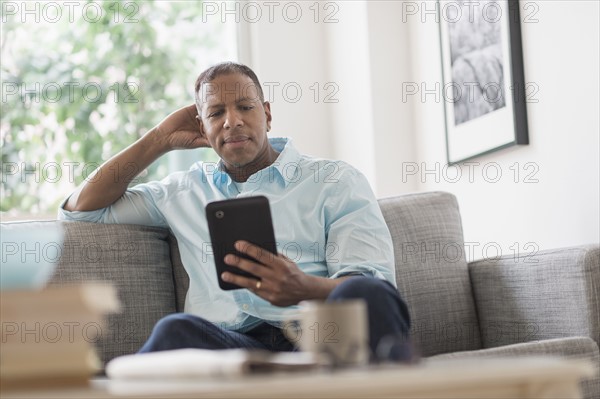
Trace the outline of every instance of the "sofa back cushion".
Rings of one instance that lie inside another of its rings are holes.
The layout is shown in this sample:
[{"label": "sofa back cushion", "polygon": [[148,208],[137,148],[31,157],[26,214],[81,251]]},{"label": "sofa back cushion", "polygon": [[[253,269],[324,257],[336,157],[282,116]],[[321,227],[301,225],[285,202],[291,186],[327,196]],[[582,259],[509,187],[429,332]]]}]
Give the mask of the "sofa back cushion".
[{"label": "sofa back cushion", "polygon": [[378,200],[391,233],[394,244],[396,269],[396,279],[400,293],[408,304],[412,319],[411,331],[413,339],[424,357],[448,352],[481,349],[481,341],[475,306],[467,267],[460,214],[456,199],[452,194],[440,192],[412,194]]},{"label": "sofa back cushion", "polygon": [[24,223],[25,228],[35,229],[40,223],[55,223],[60,225],[64,231],[62,254],[50,283],[52,285],[75,283],[94,280],[111,282],[116,286],[122,306],[122,313],[109,315],[106,325],[99,339],[94,339],[101,360],[105,362],[117,356],[136,352],[145,342],[157,320],[166,315],[176,311],[175,296],[168,238],[169,234],[168,230],[134,225],[119,225],[72,222],[49,221]]}]

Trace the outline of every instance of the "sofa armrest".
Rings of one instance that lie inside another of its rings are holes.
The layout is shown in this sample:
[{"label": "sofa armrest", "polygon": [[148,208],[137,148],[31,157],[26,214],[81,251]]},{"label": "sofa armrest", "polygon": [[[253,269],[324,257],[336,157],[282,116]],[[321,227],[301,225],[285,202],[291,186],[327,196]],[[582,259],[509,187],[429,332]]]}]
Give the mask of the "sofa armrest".
[{"label": "sofa armrest", "polygon": [[484,348],[488,348],[530,341],[573,336],[587,336],[600,343],[600,247],[597,244],[542,251],[534,255],[506,256],[494,260],[490,259],[472,262],[468,266],[479,320],[482,339]]}]

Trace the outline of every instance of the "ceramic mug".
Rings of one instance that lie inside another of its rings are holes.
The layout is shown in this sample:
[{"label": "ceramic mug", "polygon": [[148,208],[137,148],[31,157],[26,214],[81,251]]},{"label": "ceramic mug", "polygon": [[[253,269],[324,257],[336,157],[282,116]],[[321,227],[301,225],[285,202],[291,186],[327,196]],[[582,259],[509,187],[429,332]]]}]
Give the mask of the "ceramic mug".
[{"label": "ceramic mug", "polygon": [[367,305],[362,299],[354,299],[335,302],[311,301],[304,301],[299,304],[299,319],[294,323],[289,323],[284,330],[286,337],[302,351],[309,352],[320,358],[325,358],[333,365],[338,367],[355,366],[362,366],[368,364],[370,356]]}]

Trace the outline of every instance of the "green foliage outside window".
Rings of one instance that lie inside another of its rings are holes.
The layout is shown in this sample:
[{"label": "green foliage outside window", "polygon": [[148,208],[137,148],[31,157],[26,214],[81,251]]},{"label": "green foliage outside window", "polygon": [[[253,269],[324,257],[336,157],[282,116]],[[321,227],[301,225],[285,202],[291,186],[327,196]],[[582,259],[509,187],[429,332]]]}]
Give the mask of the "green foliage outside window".
[{"label": "green foliage outside window", "polygon": [[[120,2],[104,1],[93,4],[103,9],[102,17],[95,20],[76,15],[72,22],[65,16],[56,22],[41,21],[37,23],[23,23],[19,15],[3,16],[1,52],[2,108],[1,115],[2,175],[0,211],[5,215],[34,214],[55,215],[59,203],[99,165],[140,137],[170,112],[193,101],[193,84],[198,73],[213,62],[230,58],[231,43],[224,43],[226,26],[222,24],[209,24],[202,21],[202,3],[198,1],[160,1]],[[160,179],[168,173],[168,162],[164,159],[150,167],[136,182]],[[216,156],[212,150],[200,150],[204,159],[215,160]],[[180,152],[168,156],[179,156]]]}]

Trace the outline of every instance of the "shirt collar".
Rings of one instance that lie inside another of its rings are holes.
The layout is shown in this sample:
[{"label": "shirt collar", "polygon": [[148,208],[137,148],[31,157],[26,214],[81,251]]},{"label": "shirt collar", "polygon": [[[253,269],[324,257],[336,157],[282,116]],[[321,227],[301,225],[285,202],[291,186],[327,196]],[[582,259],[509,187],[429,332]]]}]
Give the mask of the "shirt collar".
[{"label": "shirt collar", "polygon": [[[294,146],[291,138],[276,137],[278,138],[269,138],[269,143],[279,154],[274,163],[250,176],[249,181],[259,180],[263,180],[271,176],[279,176],[280,181],[282,181],[285,188],[292,181],[297,180],[296,174],[300,172],[299,169],[300,154]],[[204,173],[209,176],[212,174],[214,184],[219,187],[231,185],[233,180],[225,170],[223,161],[219,160],[218,164],[210,163],[204,163],[203,166]],[[259,176],[254,176],[257,174],[262,174]]]},{"label": "shirt collar", "polygon": [[300,173],[300,165],[299,163],[301,158],[300,154],[294,146],[291,138],[273,138],[268,140],[273,147],[273,148],[280,153],[275,162],[266,169],[273,168],[280,177],[286,188],[291,181],[297,181],[297,174]]}]

